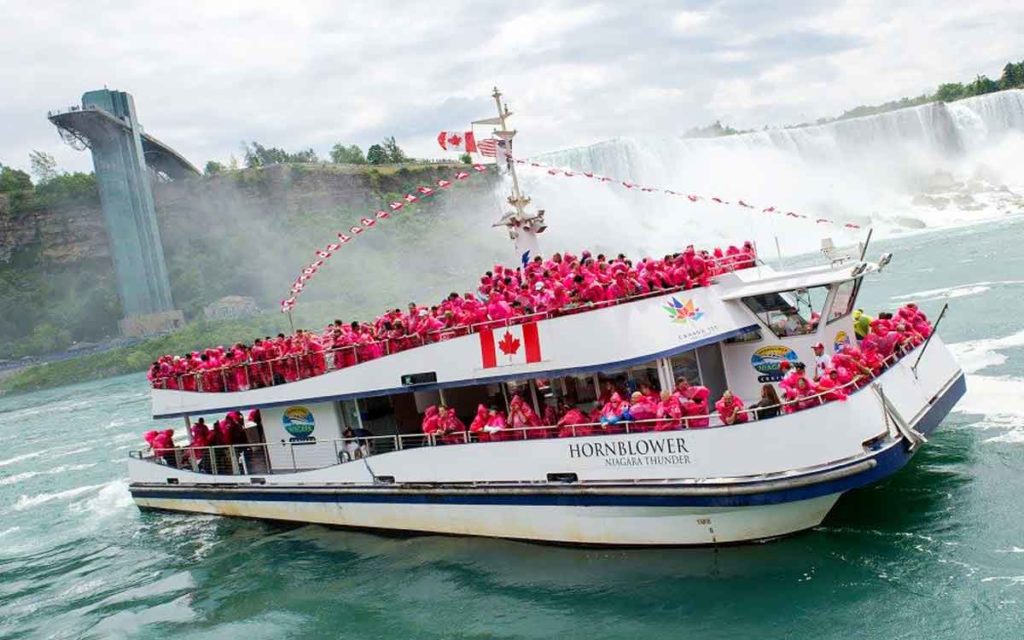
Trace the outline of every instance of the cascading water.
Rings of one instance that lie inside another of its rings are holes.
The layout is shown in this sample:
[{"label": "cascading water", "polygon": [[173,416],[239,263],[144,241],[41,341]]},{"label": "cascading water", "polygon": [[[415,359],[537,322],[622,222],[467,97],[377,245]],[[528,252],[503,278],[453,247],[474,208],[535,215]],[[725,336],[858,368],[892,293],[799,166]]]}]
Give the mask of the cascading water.
[{"label": "cascading water", "polygon": [[768,206],[874,227],[881,236],[963,224],[1024,212],[1024,167],[1015,159],[1024,156],[1024,90],[1010,90],[949,103],[936,103],[822,125],[764,131],[719,138],[698,139],[654,137],[615,139],[588,146],[544,154],[536,159],[548,164],[635,181],[642,184],[759,205],[756,210],[687,201],[657,193],[644,193],[580,178],[551,177],[542,169],[523,168],[522,180],[537,205],[548,210],[551,227],[544,239],[546,246],[658,252],[676,249],[680,240],[711,243],[751,237],[770,247],[776,236],[787,252],[817,249],[820,237],[831,236],[838,242],[853,242],[858,233],[759,212]]}]

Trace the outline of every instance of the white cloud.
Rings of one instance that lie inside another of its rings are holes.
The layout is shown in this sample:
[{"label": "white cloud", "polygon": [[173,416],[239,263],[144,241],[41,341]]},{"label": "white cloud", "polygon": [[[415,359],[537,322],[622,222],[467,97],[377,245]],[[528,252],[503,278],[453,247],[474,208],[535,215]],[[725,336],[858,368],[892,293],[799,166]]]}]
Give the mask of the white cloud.
[{"label": "white cloud", "polygon": [[684,10],[675,13],[672,17],[671,23],[674,30],[680,33],[689,33],[696,30],[708,22],[710,15],[704,12]]},{"label": "white cloud", "polygon": [[145,127],[201,166],[208,159],[226,159],[246,139],[291,149],[312,147],[324,156],[335,141],[368,145],[391,133],[414,155],[436,156],[435,133],[491,114],[490,88],[499,85],[516,112],[521,153],[533,153],[625,135],[672,135],[719,118],[745,128],[805,121],[853,107],[933,90],[938,82],[998,74],[1005,61],[1019,60],[1024,6],[1002,0],[889,3],[878,0],[764,2],[721,0],[711,6],[671,1],[646,3],[641,11],[626,3],[525,2],[490,4],[460,0],[415,3],[375,0],[281,2],[182,0],[174,5],[91,0],[38,2],[0,0],[0,122],[0,162],[26,167],[31,149],[53,151],[64,168],[89,170],[90,158],[63,146],[45,116],[47,110],[77,102],[83,91],[106,86],[132,92]]}]

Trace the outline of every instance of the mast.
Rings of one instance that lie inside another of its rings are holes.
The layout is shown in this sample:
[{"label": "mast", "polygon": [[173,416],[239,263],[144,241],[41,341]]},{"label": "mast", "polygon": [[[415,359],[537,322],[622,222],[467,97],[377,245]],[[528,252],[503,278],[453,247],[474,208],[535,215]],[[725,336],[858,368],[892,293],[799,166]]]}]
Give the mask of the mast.
[{"label": "mast", "polygon": [[507,105],[502,104],[502,94],[496,86],[492,95],[494,99],[498,113],[496,121],[490,121],[501,126],[492,133],[502,141],[503,153],[498,155],[499,164],[502,157],[506,159],[506,167],[512,178],[512,194],[506,199],[513,210],[506,212],[494,226],[505,226],[516,247],[517,257],[524,262],[531,257],[539,254],[539,245],[537,236],[547,228],[544,219],[544,210],[538,210],[535,214],[526,210],[532,199],[522,193],[515,167],[515,158],[512,154],[512,142],[517,131],[508,129],[507,118],[512,115]]}]

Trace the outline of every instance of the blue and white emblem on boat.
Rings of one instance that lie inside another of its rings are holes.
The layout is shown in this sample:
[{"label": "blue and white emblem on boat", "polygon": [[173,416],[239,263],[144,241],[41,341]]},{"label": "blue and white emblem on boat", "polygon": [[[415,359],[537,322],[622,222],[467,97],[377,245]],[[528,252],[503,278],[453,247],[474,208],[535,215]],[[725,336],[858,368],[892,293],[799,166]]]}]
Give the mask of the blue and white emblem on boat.
[{"label": "blue and white emblem on boat", "polygon": [[693,299],[687,299],[683,302],[673,296],[668,304],[663,307],[670,315],[673,323],[685,324],[691,321],[695,322],[701,319],[705,314],[700,308],[695,305]]},{"label": "blue and white emblem on boat", "polygon": [[291,437],[291,442],[313,440],[312,434],[315,427],[315,421],[312,412],[307,408],[303,406],[293,406],[288,408],[283,412],[282,419],[282,423],[284,428]]},{"label": "blue and white emblem on boat", "polygon": [[769,345],[756,350],[751,357],[751,364],[756,371],[761,374],[758,379],[759,383],[780,381],[785,376],[781,365],[784,360],[793,363],[798,362],[798,357],[795,351],[783,345]]}]

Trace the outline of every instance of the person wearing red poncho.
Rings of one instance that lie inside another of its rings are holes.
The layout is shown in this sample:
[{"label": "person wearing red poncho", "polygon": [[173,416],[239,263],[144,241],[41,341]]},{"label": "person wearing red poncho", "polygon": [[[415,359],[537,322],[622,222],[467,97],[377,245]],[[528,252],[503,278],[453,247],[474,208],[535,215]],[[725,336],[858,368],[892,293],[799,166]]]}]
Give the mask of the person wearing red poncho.
[{"label": "person wearing red poncho", "polygon": [[716,402],[715,407],[719,417],[724,425],[732,425],[747,422],[748,418],[743,401],[732,393],[731,390],[726,390],[721,398]]}]

